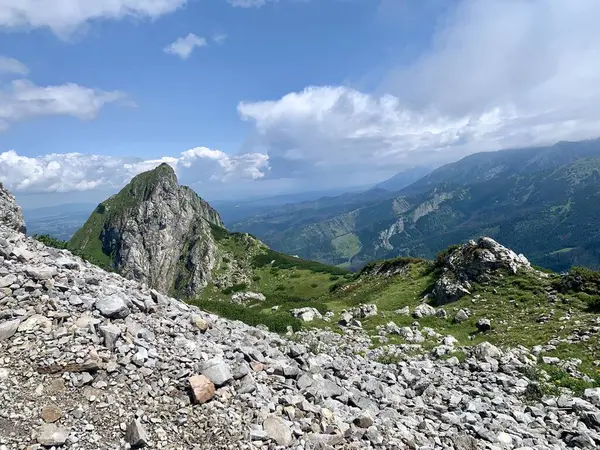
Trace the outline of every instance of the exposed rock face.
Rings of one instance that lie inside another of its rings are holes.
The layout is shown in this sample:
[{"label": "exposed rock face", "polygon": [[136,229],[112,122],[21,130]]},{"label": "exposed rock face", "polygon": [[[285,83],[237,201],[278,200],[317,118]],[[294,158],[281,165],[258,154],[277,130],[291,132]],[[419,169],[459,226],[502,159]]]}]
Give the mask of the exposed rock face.
[{"label": "exposed rock face", "polygon": [[168,164],[162,164],[154,170],[138,175],[119,193],[99,205],[90,218],[72,239],[73,247],[100,259],[106,259],[122,276],[143,282],[163,293],[174,292],[187,296],[197,294],[211,279],[211,272],[217,261],[217,246],[211,232],[211,225],[223,226],[218,213],[188,187],[179,185],[173,169]]},{"label": "exposed rock face", "polygon": [[448,253],[442,262],[442,274],[435,284],[433,294],[437,303],[441,305],[455,301],[470,293],[471,286],[470,282],[475,281],[480,282],[489,281],[494,274],[503,270],[514,274],[521,270],[532,270],[530,263],[524,255],[519,255],[488,237],[482,237],[477,242],[471,241]]},{"label": "exposed rock face", "polygon": [[[584,398],[547,397],[541,402],[525,402],[522,395],[531,384],[523,369],[537,364],[537,358],[524,348],[501,350],[486,342],[465,350],[465,360],[462,364],[456,357],[437,359],[427,354],[418,355],[403,345],[378,346],[361,330],[348,329],[341,333],[314,330],[293,334],[293,342],[271,332],[214,316],[113,273],[108,273],[62,250],[57,251],[0,224],[0,256],[0,275],[13,274],[8,285],[0,289],[0,328],[5,331],[0,342],[0,449],[12,450],[45,446],[70,450],[133,448],[217,450],[268,448],[319,449],[485,449],[524,448],[539,449],[596,448],[600,441],[600,390],[586,389]],[[400,328],[390,325],[411,342],[422,342],[425,335],[440,342],[440,354],[451,354],[456,341],[450,336],[433,335],[427,328]],[[48,269],[49,278],[34,279],[32,268]],[[129,314],[112,314],[125,304]],[[394,358],[393,365],[379,362],[385,356]],[[63,265],[64,257],[76,264]]]},{"label": "exposed rock face", "polygon": [[25,234],[26,230],[25,223],[20,206],[16,202],[14,196],[4,188],[1,182],[0,185],[0,222],[9,228]]}]

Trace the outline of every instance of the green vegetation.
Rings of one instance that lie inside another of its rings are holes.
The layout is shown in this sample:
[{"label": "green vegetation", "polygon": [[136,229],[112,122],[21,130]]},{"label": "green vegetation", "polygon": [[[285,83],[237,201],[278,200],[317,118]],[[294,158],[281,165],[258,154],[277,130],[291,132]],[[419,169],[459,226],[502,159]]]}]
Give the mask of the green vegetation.
[{"label": "green vegetation", "polygon": [[268,266],[280,269],[294,269],[307,270],[316,273],[325,273],[333,275],[345,275],[349,272],[341,268],[327,265],[314,261],[310,261],[287,255],[269,249],[265,249],[263,253],[259,254],[254,257],[253,266],[258,268]]},{"label": "green vegetation", "polygon": [[33,235],[33,238],[44,244],[49,247],[60,249],[68,249],[68,242],[66,241],[59,240],[51,236],[45,234],[39,235],[35,234],[37,235]]},{"label": "green vegetation", "polygon": [[252,326],[263,325],[267,326],[271,332],[285,333],[288,326],[297,331],[301,329],[302,324],[299,320],[294,318],[287,312],[275,312],[267,314],[255,309],[227,302],[219,301],[200,300],[191,302],[203,309],[228,319],[241,321]]},{"label": "green vegetation", "polygon": [[452,244],[459,243],[485,235],[492,237],[517,252],[527,255],[533,264],[559,271],[567,270],[575,265],[600,269],[600,179],[600,140],[573,143],[560,143],[550,147],[474,154],[458,162],[441,167],[426,177],[398,192],[383,193],[375,190],[359,194],[348,194],[268,210],[234,225],[234,229],[249,231],[278,251],[345,267],[356,268],[369,261],[400,256],[415,256],[434,259],[437,253]]}]

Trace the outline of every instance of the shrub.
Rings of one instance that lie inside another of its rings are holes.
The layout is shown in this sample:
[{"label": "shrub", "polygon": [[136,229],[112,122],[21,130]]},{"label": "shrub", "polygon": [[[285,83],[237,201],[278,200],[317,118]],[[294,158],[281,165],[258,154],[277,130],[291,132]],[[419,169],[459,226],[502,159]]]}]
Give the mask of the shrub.
[{"label": "shrub", "polygon": [[290,269],[294,268],[304,270],[309,270],[315,273],[327,273],[333,275],[344,275],[349,272],[338,267],[326,265],[318,262],[306,260],[287,255],[268,249],[264,253],[257,255],[253,258],[253,263],[254,267],[263,267],[269,265],[274,268],[286,269]]},{"label": "shrub", "polygon": [[329,279],[329,281],[335,281],[339,280],[339,277],[337,276],[330,276]]},{"label": "shrub", "polygon": [[243,283],[239,283],[232,286],[227,287],[222,290],[222,294],[229,295],[233,293],[242,291],[246,289],[247,289],[247,284]]},{"label": "shrub", "polygon": [[312,283],[310,286],[313,288],[317,288],[318,286],[318,284],[316,283]]},{"label": "shrub", "polygon": [[32,237],[47,246],[59,249],[68,249],[68,242],[57,239],[49,235],[45,234],[39,235],[37,234]]}]

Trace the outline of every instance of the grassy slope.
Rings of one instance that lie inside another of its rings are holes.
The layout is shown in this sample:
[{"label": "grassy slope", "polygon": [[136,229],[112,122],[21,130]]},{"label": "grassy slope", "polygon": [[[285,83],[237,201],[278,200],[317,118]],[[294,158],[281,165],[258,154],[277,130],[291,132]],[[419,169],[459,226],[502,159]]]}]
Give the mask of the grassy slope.
[{"label": "grassy slope", "polygon": [[[412,308],[421,303],[424,294],[428,292],[436,278],[433,262],[401,258],[385,263],[390,267],[402,267],[401,273],[393,276],[371,275],[371,269],[380,263],[370,264],[361,274],[332,275],[326,266],[294,259],[269,251],[267,257],[254,258],[254,280],[247,289],[265,293],[268,301],[250,303],[249,308],[232,306],[228,302],[230,294],[226,295],[214,287],[208,288],[196,302],[200,305],[219,313],[255,324],[264,323],[281,332],[289,325],[296,329],[306,325],[338,331],[337,320],[343,310],[365,303],[376,303],[380,315],[362,321],[363,329],[373,336],[379,336],[377,327],[392,321],[400,327],[412,325],[415,320],[411,315],[406,316],[393,312],[405,306]],[[433,317],[419,319],[420,327],[430,327],[439,333],[454,336],[464,347],[486,341],[502,347],[546,345],[554,338],[565,338],[581,329],[590,329],[597,325],[597,314],[589,308],[591,296],[584,294],[560,294],[558,302],[548,298],[548,292],[559,278],[556,274],[541,275],[523,273],[516,275],[505,275],[486,285],[474,285],[471,295],[443,307],[448,313],[448,319]],[[582,360],[581,371],[593,377],[598,377],[596,360],[600,359],[600,343],[598,334],[592,334],[590,341],[558,345],[556,349],[543,356],[557,356],[562,359],[577,358]],[[302,325],[289,315],[289,309],[304,306],[314,306],[322,312],[330,311],[334,313],[332,322],[316,321]],[[574,381],[561,370],[554,367],[547,368],[561,384],[569,385]],[[492,330],[484,334],[477,332],[476,321],[481,318],[492,319]],[[471,319],[457,324],[452,320],[458,310],[467,307],[472,313]],[[404,338],[388,334],[391,343],[404,343]],[[437,345],[436,340],[426,340],[422,346],[427,349]],[[299,262],[296,267],[287,267],[295,261]],[[277,311],[272,311],[272,306],[280,306]],[[545,316],[548,321],[537,321]]]},{"label": "grassy slope", "polygon": [[[321,300],[333,284],[341,280],[352,278],[352,274],[342,269],[311,261],[304,260],[272,251],[258,240],[247,234],[241,233],[231,233],[220,227],[212,226],[213,234],[223,256],[221,263],[215,270],[214,274],[226,273],[234,263],[250,276],[248,282],[223,289],[211,284],[207,286],[199,297],[190,301],[206,309],[229,318],[240,320],[255,325],[262,323],[274,331],[285,332],[288,325],[298,330],[303,324],[290,316],[289,309],[305,306],[313,306],[325,313],[327,307]],[[266,302],[252,302],[245,306],[240,306],[230,303],[231,296],[237,291],[247,291],[260,292],[266,296]],[[270,309],[275,306],[280,307],[276,312]]]}]

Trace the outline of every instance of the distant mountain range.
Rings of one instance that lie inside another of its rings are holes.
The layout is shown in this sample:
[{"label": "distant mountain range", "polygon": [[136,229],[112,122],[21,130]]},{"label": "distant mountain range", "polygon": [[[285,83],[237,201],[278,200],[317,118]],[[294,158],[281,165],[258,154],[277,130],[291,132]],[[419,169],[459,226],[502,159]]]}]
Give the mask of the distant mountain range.
[{"label": "distant mountain range", "polygon": [[577,264],[600,268],[600,212],[597,207],[600,200],[600,139],[573,143],[563,142],[547,147],[520,149],[474,154],[454,163],[443,166],[413,183],[395,192],[375,189],[359,194],[350,194],[271,209],[232,225],[232,229],[250,232],[278,251],[342,266],[359,266],[370,260],[406,255],[432,258],[440,250],[452,244],[485,235],[496,238],[517,250],[528,254],[534,263],[558,270]]},{"label": "distant mountain range", "polygon": [[96,204],[80,203],[73,203],[49,207],[31,208],[23,208],[23,213],[26,223],[29,235],[42,234],[47,234],[61,240],[68,240],[82,225],[96,206]]}]

